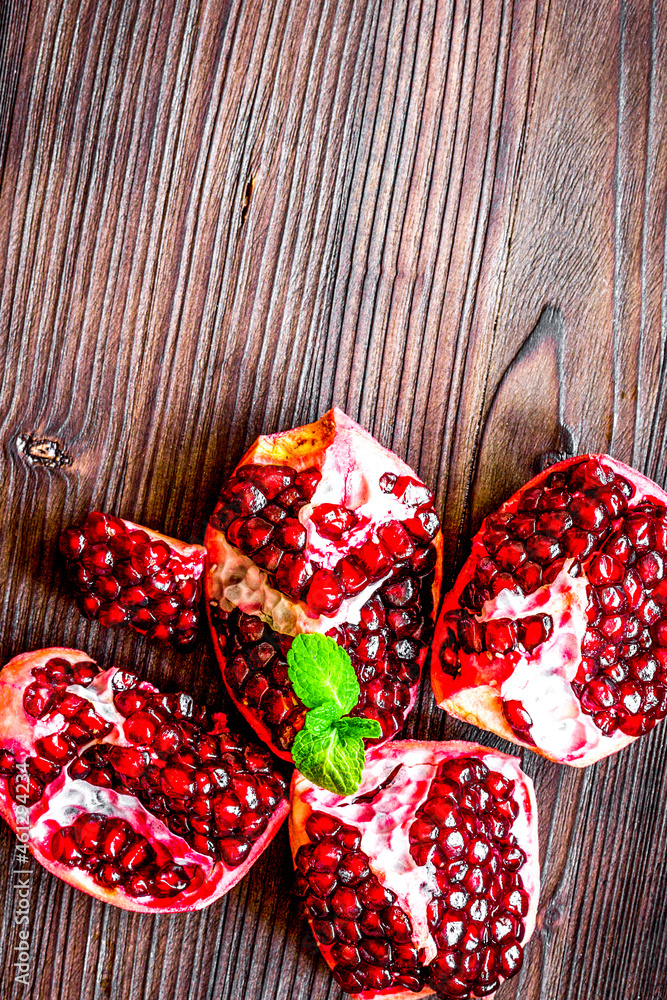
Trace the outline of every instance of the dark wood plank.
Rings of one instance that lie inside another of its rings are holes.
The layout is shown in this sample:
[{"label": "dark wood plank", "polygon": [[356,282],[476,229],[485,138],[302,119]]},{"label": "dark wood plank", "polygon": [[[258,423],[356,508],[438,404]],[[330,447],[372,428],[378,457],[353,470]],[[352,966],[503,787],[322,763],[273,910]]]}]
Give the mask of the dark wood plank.
[{"label": "dark wood plank", "polygon": [[[663,0],[490,0],[485,4],[435,0],[256,1],[10,0],[0,13],[0,425],[5,463],[0,556],[3,657],[56,641],[82,646],[106,662],[129,662],[145,676],[224,704],[222,686],[207,646],[186,658],[156,653],[131,636],[109,634],[78,618],[60,582],[54,548],[61,527],[95,504],[193,541],[200,536],[218,485],[255,435],[316,417],[335,401],[411,462],[438,491],[450,581],[482,516],[554,452],[609,450],[665,484],[667,476],[667,334],[664,251],[667,192],[667,13]],[[524,753],[540,801],[543,891],[537,932],[518,980],[502,987],[499,998],[658,1000],[667,994],[665,735],[661,730],[582,774]],[[293,906],[285,830],[245,880],[222,901],[193,916],[147,918],[102,906],[33,868],[30,912],[33,961],[27,990],[13,979],[14,893],[8,879],[2,890],[2,996],[10,998],[337,998],[339,994]],[[425,739],[466,735],[501,744],[440,714],[426,684],[407,730]],[[15,858],[13,837],[2,828],[0,863],[8,873]]]}]

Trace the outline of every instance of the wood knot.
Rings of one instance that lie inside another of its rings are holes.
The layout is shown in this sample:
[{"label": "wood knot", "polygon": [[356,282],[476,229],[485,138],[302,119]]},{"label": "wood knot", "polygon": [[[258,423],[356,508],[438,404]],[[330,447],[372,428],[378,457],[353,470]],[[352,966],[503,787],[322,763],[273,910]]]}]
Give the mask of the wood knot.
[{"label": "wood knot", "polygon": [[67,450],[57,440],[45,438],[35,438],[27,433],[17,436],[17,446],[19,453],[23,454],[29,464],[49,468],[59,468],[71,464],[72,460]]}]

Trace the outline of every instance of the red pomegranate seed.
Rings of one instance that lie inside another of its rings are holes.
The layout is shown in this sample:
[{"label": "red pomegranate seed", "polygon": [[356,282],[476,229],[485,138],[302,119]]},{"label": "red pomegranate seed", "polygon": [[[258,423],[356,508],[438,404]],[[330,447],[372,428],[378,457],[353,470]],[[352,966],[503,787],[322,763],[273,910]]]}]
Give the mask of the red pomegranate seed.
[{"label": "red pomegranate seed", "polygon": [[332,540],[339,540],[357,525],[359,519],[353,511],[340,505],[329,503],[321,503],[311,512],[311,519],[315,525],[320,535]]},{"label": "red pomegranate seed", "polygon": [[276,572],[276,582],[280,590],[287,594],[296,598],[300,597],[311,575],[304,556],[299,554],[286,553],[282,558]]},{"label": "red pomegranate seed", "polygon": [[190,885],[190,880],[184,869],[180,866],[171,864],[167,866],[159,871],[153,878],[151,882],[151,889],[154,894],[159,897],[167,897],[176,895],[186,889]]},{"label": "red pomegranate seed", "polygon": [[278,547],[284,550],[298,552],[302,550],[306,542],[306,532],[302,524],[295,518],[287,517],[276,526],[273,532],[273,540]]},{"label": "red pomegranate seed", "polygon": [[406,519],[404,522],[405,527],[415,540],[422,544],[427,544],[434,539],[438,532],[439,528],[439,522],[437,517],[433,510],[423,510],[416,513],[414,517]]},{"label": "red pomegranate seed", "polygon": [[520,701],[516,700],[503,700],[503,709],[508,722],[513,729],[521,734],[528,733],[533,724],[533,720]]},{"label": "red pomegranate seed", "polygon": [[368,584],[368,578],[365,572],[357,562],[352,557],[345,557],[336,565],[336,572],[340,579],[343,588],[346,595],[353,596],[361,592]]},{"label": "red pomegranate seed", "polygon": [[273,525],[269,522],[260,517],[253,517],[242,522],[240,536],[243,541],[243,549],[253,551],[267,544],[274,531]]},{"label": "red pomegranate seed", "polygon": [[61,534],[59,544],[61,553],[68,559],[79,559],[83,552],[87,541],[86,536],[82,529],[77,527],[69,527]]},{"label": "red pomegranate seed", "polygon": [[410,477],[406,476],[399,476],[395,482],[392,491],[395,496],[408,506],[413,507],[419,507],[433,502],[433,496],[430,491],[425,485]]},{"label": "red pomegranate seed", "polygon": [[340,581],[332,571],[320,569],[313,573],[305,598],[308,605],[319,614],[328,615],[335,613],[341,605],[344,595]]},{"label": "red pomegranate seed", "polygon": [[112,551],[107,545],[101,544],[97,544],[86,548],[81,558],[84,568],[96,576],[102,576],[111,573],[114,567],[114,557]]},{"label": "red pomegranate seed", "polygon": [[380,542],[375,543],[371,541],[366,541],[352,551],[355,560],[359,561],[368,575],[369,579],[375,580],[384,575],[392,567],[393,561],[390,554]]},{"label": "red pomegranate seed", "polygon": [[72,741],[63,733],[55,733],[35,741],[35,748],[40,755],[56,763],[61,763],[72,758],[75,752]]},{"label": "red pomegranate seed", "polygon": [[294,484],[303,494],[308,502],[311,500],[322,478],[321,471],[314,469],[309,469],[298,473],[295,477]]},{"label": "red pomegranate seed", "polygon": [[520,642],[528,652],[531,652],[548,639],[552,633],[553,627],[553,622],[551,616],[545,614],[521,619],[518,623],[518,637]]},{"label": "red pomegranate seed", "polygon": [[508,619],[497,619],[488,622],[486,626],[486,647],[491,652],[503,655],[516,647],[518,632],[516,623]]}]

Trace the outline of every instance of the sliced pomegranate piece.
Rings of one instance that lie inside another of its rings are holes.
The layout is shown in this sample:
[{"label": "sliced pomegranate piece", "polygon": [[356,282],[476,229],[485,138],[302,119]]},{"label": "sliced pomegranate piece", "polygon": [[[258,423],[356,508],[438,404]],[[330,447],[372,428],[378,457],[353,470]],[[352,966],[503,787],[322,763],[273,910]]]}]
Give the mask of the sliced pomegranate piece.
[{"label": "sliced pomegranate piece", "polygon": [[224,487],[206,533],[207,567],[205,590],[215,649],[229,693],[260,736],[287,760],[295,735],[303,725],[305,708],[295,695],[288,677],[286,655],[295,634],[322,631],[348,650],[361,687],[361,699],[352,714],[378,720],[385,740],[399,731],[415,701],[421,669],[432,633],[432,617],[441,575],[441,536],[431,494],[407,466],[337,408],[312,425],[257,439]]},{"label": "sliced pomegranate piece", "polygon": [[205,552],[202,546],[186,544],[112,515],[93,511],[80,526],[68,527],[60,537],[60,549],[67,562],[67,575],[76,594],[80,609],[86,617],[97,620],[105,627],[129,625],[154,643],[188,649],[196,643],[198,637],[199,613]]},{"label": "sliced pomegranate piece", "polygon": [[618,750],[652,729],[667,713],[667,494],[643,475],[608,456],[584,455],[561,462],[536,477],[484,521],[472,544],[472,552],[441,609],[433,646],[432,683],[437,702],[450,714],[485,728],[560,762],[582,767]]},{"label": "sliced pomegranate piece", "polygon": [[295,772],[291,794],[290,838],[296,871],[296,891],[320,948],[339,985],[350,994],[368,999],[378,996],[415,997],[437,992],[442,998],[491,996],[503,980],[513,977],[522,966],[524,948],[534,929],[539,893],[539,872],[536,807],[532,781],[521,771],[518,759],[473,743],[398,741],[368,750],[363,783],[354,797],[342,798],[321,789]]},{"label": "sliced pomegranate piece", "polygon": [[[0,813],[27,843],[37,860],[53,874],[96,897],[126,909],[153,912],[199,909],[223,895],[244,875],[273,838],[287,814],[286,783],[267,750],[248,743],[228,730],[224,714],[211,716],[187,694],[163,694],[147,682],[115,668],[102,672],[83,652],[54,647],[16,657],[0,671]],[[46,699],[34,697],[35,686],[49,695]]]}]

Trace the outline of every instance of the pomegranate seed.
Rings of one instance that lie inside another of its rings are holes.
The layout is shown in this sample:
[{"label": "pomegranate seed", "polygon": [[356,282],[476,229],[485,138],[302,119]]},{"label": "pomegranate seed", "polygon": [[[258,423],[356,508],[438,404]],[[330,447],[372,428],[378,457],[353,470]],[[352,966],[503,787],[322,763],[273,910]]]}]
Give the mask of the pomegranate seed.
[{"label": "pomegranate seed", "polygon": [[34,718],[41,718],[48,713],[54,702],[53,694],[53,690],[50,686],[42,685],[34,682],[26,688],[23,698],[23,704],[25,712]]},{"label": "pomegranate seed", "polygon": [[512,572],[519,568],[523,562],[525,562],[527,557],[525,548],[522,542],[511,539],[508,539],[499,546],[495,553],[495,562],[505,571]]},{"label": "pomegranate seed", "polygon": [[273,530],[273,541],[281,549],[295,552],[299,552],[304,548],[306,541],[306,531],[300,522],[295,518],[287,517],[278,524]]},{"label": "pomegranate seed", "polygon": [[533,720],[520,701],[516,700],[503,700],[503,710],[506,718],[512,728],[517,732],[523,734],[528,733],[533,724]]},{"label": "pomegranate seed", "polygon": [[337,916],[350,920],[355,920],[359,918],[363,911],[363,906],[355,890],[348,887],[340,887],[335,891],[331,897],[331,905],[334,912]]},{"label": "pomegranate seed", "polygon": [[190,884],[190,880],[184,869],[180,866],[171,864],[165,867],[156,873],[151,880],[151,887],[153,894],[159,897],[168,897],[176,895],[180,892],[184,891]]},{"label": "pomegranate seed", "polygon": [[637,553],[643,553],[648,551],[655,543],[655,532],[651,518],[646,514],[638,512],[631,512],[625,520],[625,530],[631,544]]},{"label": "pomegranate seed", "polygon": [[124,871],[129,872],[135,872],[147,865],[151,864],[155,857],[155,853],[148,841],[144,838],[140,838],[136,840],[122,856],[119,863],[120,868]]},{"label": "pomegranate seed", "polygon": [[122,673],[120,672],[115,675],[113,682],[114,692],[113,700],[117,709],[125,715],[130,715],[134,712],[138,712],[140,708],[143,708],[149,697],[137,687],[138,681],[134,674]]},{"label": "pomegranate seed", "polygon": [[35,741],[35,747],[38,753],[49,760],[60,764],[72,758],[75,754],[75,750],[72,742],[64,733],[56,733]]},{"label": "pomegranate seed", "polygon": [[84,616],[92,620],[96,620],[102,605],[100,599],[92,594],[85,594],[78,599],[79,606]]},{"label": "pomegranate seed", "polygon": [[152,890],[150,878],[140,873],[131,876],[125,883],[125,891],[133,897],[137,898],[151,895]]},{"label": "pomegranate seed", "polygon": [[126,737],[132,742],[141,744],[150,742],[157,732],[159,723],[145,712],[137,712],[126,721],[123,728]]},{"label": "pomegranate seed", "polygon": [[130,824],[123,820],[111,816],[106,822],[100,845],[100,852],[103,858],[110,860],[114,860],[120,857],[134,839],[134,833]]},{"label": "pomegranate seed", "polygon": [[404,576],[397,580],[384,586],[382,592],[385,599],[388,603],[394,607],[404,607],[414,601],[418,595],[418,589],[415,581],[412,576]]},{"label": "pomegranate seed", "polygon": [[406,529],[418,543],[427,544],[435,538],[439,529],[439,522],[434,510],[427,509],[418,511],[415,516],[407,519],[403,523]]},{"label": "pomegranate seed", "polygon": [[322,478],[321,471],[314,469],[309,469],[299,473],[295,477],[294,484],[304,495],[307,501],[311,500]]},{"label": "pomegranate seed", "polygon": [[133,778],[141,776],[149,761],[148,755],[143,751],[132,748],[128,748],[116,746],[112,746],[109,751],[108,758],[110,763],[119,774],[125,777]]},{"label": "pomegranate seed", "polygon": [[366,541],[352,551],[354,558],[359,561],[368,575],[369,579],[374,580],[382,576],[392,567],[393,561],[390,555],[381,542]]},{"label": "pomegranate seed", "polygon": [[516,623],[508,619],[497,619],[488,622],[486,626],[486,647],[491,652],[503,655],[516,647],[518,632]]},{"label": "pomegranate seed", "polygon": [[10,796],[15,801],[23,805],[32,805],[40,800],[44,792],[44,785],[34,774],[30,773],[26,782],[23,776],[16,774],[12,774],[8,780],[7,785]]},{"label": "pomegranate seed", "polygon": [[586,686],[582,695],[582,704],[585,710],[593,712],[597,712],[601,709],[608,709],[613,707],[618,702],[619,692],[617,685],[610,679],[604,676],[595,678]]},{"label": "pomegranate seed", "polygon": [[550,637],[553,629],[553,622],[551,616],[545,614],[521,619],[518,623],[518,638],[528,653],[533,651]]},{"label": "pomegranate seed", "polygon": [[558,541],[554,538],[550,536],[537,533],[526,540],[526,549],[531,559],[544,567],[559,557],[562,553],[561,547]]},{"label": "pomegranate seed", "polygon": [[84,568],[96,576],[102,576],[111,573],[114,567],[114,557],[112,551],[107,545],[101,544],[97,544],[86,548],[81,558]]},{"label": "pomegranate seed", "polygon": [[345,594],[351,596],[358,594],[368,585],[368,578],[365,572],[353,558],[345,557],[336,565],[336,571],[340,579]]},{"label": "pomegranate seed", "polygon": [[394,495],[406,505],[410,507],[419,507],[423,505],[432,503],[433,497],[430,491],[425,485],[410,477],[406,476],[399,476],[394,484],[392,491]]},{"label": "pomegranate seed", "polygon": [[111,604],[102,606],[99,611],[98,618],[99,622],[105,627],[115,627],[124,624],[128,621],[130,616],[128,610],[124,608],[119,604],[115,602]]},{"label": "pomegranate seed", "polygon": [[106,817],[100,814],[92,814],[84,813],[79,815],[73,823],[71,827],[82,854],[87,855],[92,855],[97,853],[101,839],[103,835],[106,821]]},{"label": "pomegranate seed", "polygon": [[329,503],[321,503],[311,512],[311,519],[320,535],[332,540],[339,540],[357,525],[359,519],[353,511],[340,505]]},{"label": "pomegranate seed", "polygon": [[319,614],[328,615],[335,613],[341,605],[344,595],[340,582],[334,573],[329,570],[319,569],[313,575],[305,599],[309,606]]},{"label": "pomegranate seed", "polygon": [[391,552],[396,560],[402,560],[407,559],[412,556],[415,550],[415,546],[408,532],[399,521],[390,521],[389,523],[378,528],[378,534],[387,551]]},{"label": "pomegranate seed", "polygon": [[286,553],[282,558],[276,572],[276,582],[280,590],[292,597],[299,598],[303,591],[311,575],[307,565],[306,560],[302,554]]},{"label": "pomegranate seed", "polygon": [[59,544],[62,555],[69,559],[78,560],[83,553],[87,540],[86,536],[82,529],[77,527],[69,527],[61,534]]},{"label": "pomegranate seed", "polygon": [[0,748],[0,775],[7,776],[13,774],[16,769],[16,759],[13,753],[9,750],[5,748]]}]

